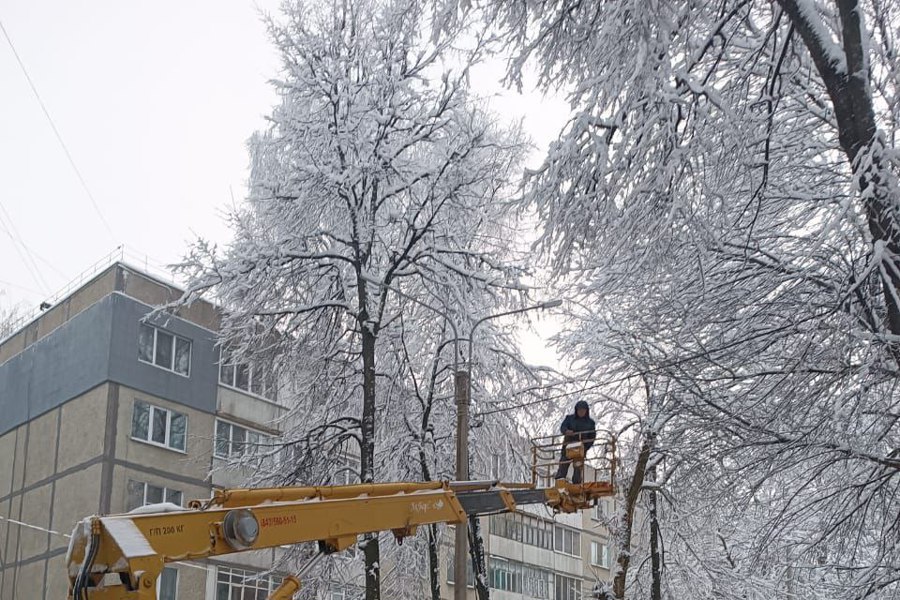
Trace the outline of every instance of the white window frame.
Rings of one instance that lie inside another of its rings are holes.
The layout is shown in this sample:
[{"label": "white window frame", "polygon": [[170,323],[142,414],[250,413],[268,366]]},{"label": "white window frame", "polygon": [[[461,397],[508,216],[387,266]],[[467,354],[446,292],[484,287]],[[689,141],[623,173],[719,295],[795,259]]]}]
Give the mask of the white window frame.
[{"label": "white window frame", "polygon": [[[550,600],[554,592],[553,587],[553,572],[532,564],[522,563],[522,595],[527,598],[537,598],[541,600]],[[530,589],[532,581],[543,588],[540,590]],[[544,592],[542,596],[540,592]]]},{"label": "white window frame", "polygon": [[327,596],[328,600],[346,600],[359,594],[361,590],[358,586],[351,584],[347,584],[336,582],[331,582],[328,587]]},{"label": "white window frame", "polygon": [[[554,587],[552,596],[554,600],[580,600],[583,596],[583,587],[582,580],[576,577],[554,573]],[[560,579],[569,580],[563,583],[570,583],[571,581],[574,594],[574,599],[565,598],[561,598],[557,595],[560,585]]]},{"label": "white window frame", "polygon": [[[178,504],[183,507],[184,503],[184,492],[181,490],[134,479],[128,478],[127,486],[134,484],[142,485],[142,494],[141,506],[146,506],[153,503],[147,501],[147,494],[149,486],[162,489],[162,502],[169,502],[168,497],[170,492],[180,494],[181,500]],[[130,488],[126,487],[126,500],[130,494]],[[128,510],[132,510],[140,507],[132,507]]]},{"label": "white window frame", "polygon": [[[518,561],[494,555],[490,555],[488,562],[488,586],[493,589],[514,594],[522,594],[523,590],[524,564]],[[500,580],[495,582],[495,577]]]},{"label": "white window frame", "polygon": [[610,565],[610,556],[609,545],[608,543],[596,540],[591,540],[591,548],[590,565],[603,568],[608,570]]},{"label": "white window frame", "polygon": [[[499,537],[541,549],[553,551],[554,547],[554,524],[527,513],[513,512],[509,513],[501,513],[490,517],[490,533]],[[517,536],[515,532],[518,526],[521,535]],[[544,540],[544,544],[539,543]],[[531,540],[528,539],[530,534]]]},{"label": "white window frame", "polygon": [[[448,585],[455,585],[455,556],[452,548],[448,548],[446,553],[447,559],[447,575],[446,579]],[[471,564],[471,560],[466,559],[466,587],[470,589],[475,589],[475,574]],[[455,527],[451,525],[448,528],[448,536],[452,539],[455,533]],[[470,577],[471,574],[471,582],[468,581]],[[488,575],[490,572],[488,569]]]},{"label": "white window frame", "polygon": [[491,453],[490,457],[489,478],[492,479],[503,481],[507,479],[505,474],[507,470],[507,464],[506,455],[498,452]]},{"label": "white window frame", "polygon": [[[577,557],[581,558],[581,532],[570,528],[561,526],[557,524],[554,527],[553,537],[554,535],[553,548],[555,552],[569,556]],[[556,541],[556,530],[563,530],[563,544],[563,548],[557,548]],[[572,536],[572,547],[575,552],[569,552],[565,550],[566,542],[566,535]]]},{"label": "white window frame", "polygon": [[[130,436],[132,440],[173,451],[183,454],[187,454],[187,442],[189,423],[189,419],[187,414],[162,407],[156,405],[136,398],[133,403],[132,422]],[[136,437],[134,429],[134,414],[139,403],[147,406],[149,410],[148,417],[147,434],[147,438]],[[184,448],[180,448],[170,445],[172,428],[172,419],[173,415],[181,415],[184,419]],[[153,415],[154,411],[161,411],[166,413],[166,428],[164,442],[162,443],[158,442],[153,439],[153,432],[154,420]]]},{"label": "white window frame", "polygon": [[513,592],[511,582],[512,578],[510,561],[504,558],[491,556],[489,560],[489,567],[488,571],[489,575],[489,587],[500,591]]},{"label": "white window frame", "polygon": [[[269,594],[276,589],[281,583],[282,578],[272,574],[262,575],[262,571],[255,571],[232,567],[216,566],[214,594],[213,598],[217,598],[220,575],[226,573],[231,577],[237,576],[241,578],[241,582],[233,584],[230,580],[226,583],[229,587],[229,590],[240,589],[242,592],[248,589],[254,591],[264,591]],[[248,579],[253,581],[248,585],[245,583]],[[259,584],[264,580],[266,581],[266,586]],[[242,593],[239,597],[244,597]]]},{"label": "white window frame", "polygon": [[171,567],[164,567],[160,574],[158,578],[156,594],[157,600],[162,600],[160,594],[163,574],[167,571],[174,573],[175,581],[175,591],[174,598],[177,599],[178,598],[179,576],[178,569]]},{"label": "white window frame", "polygon": [[331,584],[329,587],[329,600],[345,600],[348,596],[348,591],[346,587],[335,584]]},{"label": "white window frame", "polygon": [[[275,389],[267,387],[266,382],[266,374],[261,367],[254,368],[254,366],[247,363],[235,362],[228,363],[225,352],[220,349],[218,383],[224,387],[262,399],[271,402],[275,402],[277,394]],[[248,384],[246,389],[237,385],[237,373],[238,367],[246,367],[248,372],[247,379]],[[262,373],[263,381],[261,388],[261,393],[253,392],[254,382],[257,373]],[[230,381],[225,381],[223,372],[226,367],[232,368]]]},{"label": "white window frame", "polygon": [[[296,442],[282,440],[282,445],[275,456],[273,458],[277,466],[292,465],[298,461],[297,455],[301,452]],[[343,557],[344,553],[338,553]]]},{"label": "white window frame", "polygon": [[[139,361],[186,378],[190,378],[192,367],[192,353],[193,347],[192,340],[183,336],[180,336],[170,331],[144,322],[140,322],[139,327],[146,327],[153,330],[153,343],[151,353],[151,360],[146,360],[140,356],[140,341],[138,344],[138,359]],[[167,367],[156,363],[156,355],[159,330],[172,337],[172,346],[171,350],[172,362],[171,367]],[[188,344],[188,366],[187,373],[183,373],[175,368],[176,364],[176,351],[178,340],[182,340]]]},{"label": "white window frame", "polygon": [[361,469],[361,463],[359,458],[347,453],[340,453],[336,462],[335,467],[330,476],[333,485],[349,485],[359,483],[359,473]]},{"label": "white window frame", "polygon": [[590,512],[591,519],[594,521],[603,521],[607,519],[612,510],[611,500],[602,498],[597,500],[595,505]]},{"label": "white window frame", "polygon": [[[261,445],[273,445],[276,437],[252,428],[217,417],[215,424],[213,449],[213,453],[216,458],[225,459],[251,457],[259,455]],[[229,428],[228,450],[225,455],[219,454],[219,423],[226,424]],[[233,446],[235,444],[233,434],[235,426],[245,431],[244,450],[239,454],[234,453]],[[247,434],[252,434],[258,435],[258,440],[252,443],[248,442],[248,438]],[[246,449],[252,445],[254,450],[249,451]]]}]

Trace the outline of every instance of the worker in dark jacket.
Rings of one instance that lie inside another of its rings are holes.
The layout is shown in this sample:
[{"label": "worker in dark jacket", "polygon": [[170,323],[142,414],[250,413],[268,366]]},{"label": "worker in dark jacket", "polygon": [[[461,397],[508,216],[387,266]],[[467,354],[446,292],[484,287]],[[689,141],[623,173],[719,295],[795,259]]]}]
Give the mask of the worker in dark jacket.
[{"label": "worker in dark jacket", "polygon": [[[566,446],[571,443],[580,441],[584,445],[585,455],[592,445],[596,437],[594,420],[589,417],[589,404],[585,401],[581,400],[576,403],[574,413],[566,416],[561,425],[560,432],[565,435],[561,456],[560,463],[555,479],[565,479],[568,474],[569,466],[572,461],[566,458]],[[573,483],[582,483],[583,464],[574,466]]]}]

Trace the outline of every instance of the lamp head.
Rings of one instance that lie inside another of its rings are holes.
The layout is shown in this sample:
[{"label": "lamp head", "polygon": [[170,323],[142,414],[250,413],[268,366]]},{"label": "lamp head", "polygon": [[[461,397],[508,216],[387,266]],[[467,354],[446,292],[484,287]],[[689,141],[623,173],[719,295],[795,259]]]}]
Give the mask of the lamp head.
[{"label": "lamp head", "polygon": [[562,299],[554,299],[541,303],[540,308],[543,309],[548,309],[555,308],[561,306],[563,302]]}]

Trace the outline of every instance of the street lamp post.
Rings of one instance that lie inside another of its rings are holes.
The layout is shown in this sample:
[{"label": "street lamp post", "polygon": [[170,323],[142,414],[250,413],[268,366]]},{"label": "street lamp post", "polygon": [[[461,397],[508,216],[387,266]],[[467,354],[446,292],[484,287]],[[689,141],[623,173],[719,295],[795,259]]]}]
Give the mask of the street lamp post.
[{"label": "street lamp post", "polygon": [[[478,320],[472,327],[468,338],[467,359],[467,364],[471,370],[475,331],[478,327],[489,320],[522,313],[533,310],[544,310],[559,307],[562,303],[562,299],[553,299],[539,304],[485,316]],[[471,401],[471,388],[472,384],[470,375],[468,383],[468,390],[467,395]]]},{"label": "street lamp post", "polygon": [[[386,288],[411,301],[441,316],[450,326],[453,332],[454,354],[454,394],[457,410],[456,467],[456,480],[465,482],[469,477],[468,465],[469,461],[468,451],[469,405],[471,398],[472,383],[471,378],[471,364],[473,348],[473,339],[476,329],[483,323],[492,319],[518,314],[533,310],[554,308],[562,305],[562,300],[557,299],[548,301],[535,305],[485,316],[476,321],[470,330],[466,368],[462,370],[459,366],[458,330],[453,320],[446,312],[373,278],[363,277],[370,283]],[[467,525],[465,521],[456,525],[454,551],[454,600],[465,600],[467,575],[466,564],[467,536]]]},{"label": "street lamp post", "polygon": [[[457,370],[457,446],[456,450],[457,462],[457,471],[456,475],[458,480],[467,480],[469,476],[468,469],[468,428],[469,405],[471,401],[472,381],[472,358],[475,332],[480,325],[489,320],[522,313],[533,310],[554,308],[562,305],[562,300],[556,299],[535,305],[485,316],[476,321],[470,330],[468,338],[467,357],[466,364],[469,370],[462,372]],[[454,591],[454,600],[466,600],[466,562],[467,524],[464,522],[456,525],[455,538]],[[465,383],[465,394],[459,394],[459,388]],[[484,561],[479,552],[480,562]],[[466,380],[461,382],[460,375]]]},{"label": "street lamp post", "polygon": [[[461,369],[459,363],[459,335],[455,322],[446,312],[373,278],[365,277],[365,280],[378,286],[386,288],[442,317],[449,325],[453,333],[454,357],[454,394],[457,411],[456,469],[455,476],[458,481],[466,481],[468,477],[468,454],[467,439],[469,400],[468,395],[471,389],[469,368]],[[466,528],[464,522],[456,526],[454,557],[455,557],[454,574],[455,599],[465,599],[466,583]],[[471,343],[469,347],[471,355]]]}]

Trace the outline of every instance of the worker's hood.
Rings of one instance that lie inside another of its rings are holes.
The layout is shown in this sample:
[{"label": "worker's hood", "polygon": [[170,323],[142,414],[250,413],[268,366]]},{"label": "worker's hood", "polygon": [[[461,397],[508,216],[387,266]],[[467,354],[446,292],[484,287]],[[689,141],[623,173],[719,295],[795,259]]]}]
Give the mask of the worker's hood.
[{"label": "worker's hood", "polygon": [[577,416],[577,411],[579,408],[583,408],[587,410],[587,413],[589,416],[590,412],[589,406],[587,402],[583,400],[579,400],[575,405],[575,413]]}]

